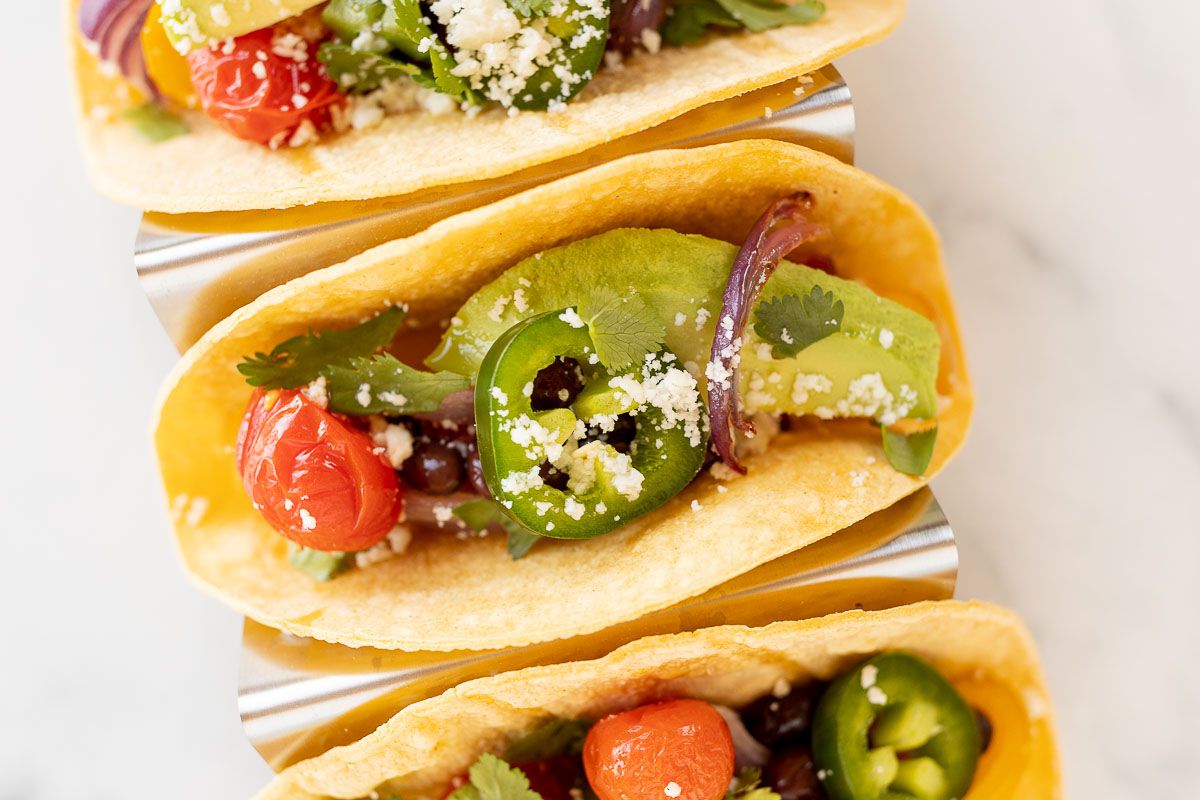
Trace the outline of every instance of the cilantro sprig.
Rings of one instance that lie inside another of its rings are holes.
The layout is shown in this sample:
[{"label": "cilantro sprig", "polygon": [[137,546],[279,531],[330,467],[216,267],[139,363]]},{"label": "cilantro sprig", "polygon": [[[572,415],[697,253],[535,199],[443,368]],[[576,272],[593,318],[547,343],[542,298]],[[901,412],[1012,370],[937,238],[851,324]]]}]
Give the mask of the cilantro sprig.
[{"label": "cilantro sprig", "polygon": [[323,582],[328,581],[352,566],[354,557],[354,553],[320,551],[289,543],[288,558],[290,565],[316,580]]},{"label": "cilantro sprig", "polygon": [[506,750],[504,756],[509,763],[534,763],[565,755],[577,756],[581,754],[591,723],[584,720],[557,718],[535,729],[510,745]]},{"label": "cilantro sprig", "polygon": [[291,389],[307,385],[332,367],[344,366],[354,359],[371,355],[391,342],[406,314],[403,308],[393,307],[356,327],[341,331],[310,332],[290,338],[279,344],[269,353],[260,352],[246,358],[236,367],[250,385],[268,389]]},{"label": "cilantro sprig", "polygon": [[710,27],[743,28],[758,32],[786,25],[806,24],[821,18],[825,12],[825,4],[816,0],[802,0],[792,3],[776,2],[772,0],[675,0],[662,30],[664,40],[671,45],[689,44],[702,38]]},{"label": "cilantro sprig", "polygon": [[326,377],[330,410],[355,415],[380,414],[403,415],[435,411],[446,396],[470,388],[470,381],[467,377],[444,371],[426,372],[407,366],[390,354],[384,353],[372,356],[352,358],[345,366],[330,366],[321,373]]},{"label": "cilantro sprig", "polygon": [[909,434],[905,434],[893,431],[887,427],[883,428],[883,445],[885,456],[893,468],[900,472],[915,476],[923,475],[932,459],[937,437],[937,426],[927,430]]},{"label": "cilantro sprig", "polygon": [[733,787],[725,794],[725,800],[780,800],[780,795],[768,787],[760,786],[761,772],[758,767],[745,767],[740,772]]},{"label": "cilantro sprig", "polygon": [[772,345],[772,356],[777,359],[790,358],[814,343],[840,330],[845,311],[843,302],[835,297],[832,291],[827,292],[814,285],[810,293],[802,296],[787,295],[761,303],[757,308],[754,329],[760,338]]},{"label": "cilantro sprig", "polygon": [[483,754],[468,770],[469,782],[451,794],[449,800],[542,800],[541,795],[531,789],[527,776],[519,769],[511,766],[503,760],[491,754]]},{"label": "cilantro sprig", "polygon": [[541,537],[511,519],[494,500],[481,498],[461,503],[452,512],[474,531],[482,531],[493,524],[499,524],[507,533],[507,552],[514,561],[525,556]]},{"label": "cilantro sprig", "polygon": [[599,290],[594,292],[579,306],[578,313],[587,325],[600,362],[610,370],[619,370],[642,363],[645,356],[659,351],[665,340],[666,328],[656,314],[639,295],[631,293],[623,297],[610,290]]},{"label": "cilantro sprig", "polygon": [[549,15],[553,4],[553,0],[506,0],[508,6],[519,16],[525,19],[531,19],[535,17],[543,17]]}]

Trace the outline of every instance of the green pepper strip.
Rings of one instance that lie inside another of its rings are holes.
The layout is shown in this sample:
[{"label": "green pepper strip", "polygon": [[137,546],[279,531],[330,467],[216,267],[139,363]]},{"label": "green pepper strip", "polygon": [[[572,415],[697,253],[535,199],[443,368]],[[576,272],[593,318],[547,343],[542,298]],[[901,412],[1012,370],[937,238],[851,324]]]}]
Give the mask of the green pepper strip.
[{"label": "green pepper strip", "polygon": [[832,800],[901,800],[950,800],[963,797],[971,783],[980,754],[980,736],[973,712],[952,686],[929,664],[904,652],[878,655],[835,681],[822,698],[816,711],[813,730],[813,752],[818,774]]},{"label": "green pepper strip", "polygon": [[[534,477],[547,457],[546,449],[514,441],[514,431],[528,431],[530,422],[537,423],[536,432],[549,432],[551,456],[564,444],[569,452],[580,414],[619,410],[612,392],[603,391],[610,375],[601,369],[587,365],[595,347],[586,327],[574,327],[560,319],[558,310],[524,320],[503,334],[487,353],[476,381],[475,400],[478,447],[487,485],[508,515],[536,534],[553,538],[584,539],[607,533],[664,504],[689,484],[702,467],[706,441],[693,446],[681,424],[664,430],[664,415],[655,407],[636,411],[637,432],[628,457],[603,442],[586,443],[576,452],[587,452],[596,474],[590,486],[571,478],[578,491],[554,489]],[[534,412],[526,392],[541,370],[561,356],[577,359],[589,384],[572,407]],[[640,491],[635,495],[621,466],[627,459],[642,476]],[[519,486],[523,474],[527,485]]]}]

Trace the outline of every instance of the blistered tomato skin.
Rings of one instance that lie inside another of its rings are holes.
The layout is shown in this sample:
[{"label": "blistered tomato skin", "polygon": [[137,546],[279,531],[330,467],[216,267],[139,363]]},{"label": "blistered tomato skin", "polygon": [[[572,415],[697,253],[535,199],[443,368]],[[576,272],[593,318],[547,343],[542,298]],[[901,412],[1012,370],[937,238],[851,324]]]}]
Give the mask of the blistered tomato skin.
[{"label": "blistered tomato skin", "polygon": [[300,545],[318,550],[350,552],[369,548],[386,537],[403,511],[403,497],[395,472],[376,453],[368,434],[349,426],[298,391],[254,391],[239,431],[236,448],[237,466],[246,491],[262,515],[275,530]]},{"label": "blistered tomato skin", "polygon": [[698,700],[668,700],[606,717],[595,724],[589,733],[583,751],[584,766],[589,783],[600,800],[721,800],[728,790],[734,771],[734,750],[731,734],[725,721],[711,705]]},{"label": "blistered tomato skin", "polygon": [[319,39],[308,39],[278,26],[237,37],[223,44],[194,51],[187,57],[193,86],[203,108],[210,117],[239,138],[262,144],[276,144],[289,139],[306,120],[319,131],[330,127],[332,108],[344,102],[344,97],[316,57]]}]

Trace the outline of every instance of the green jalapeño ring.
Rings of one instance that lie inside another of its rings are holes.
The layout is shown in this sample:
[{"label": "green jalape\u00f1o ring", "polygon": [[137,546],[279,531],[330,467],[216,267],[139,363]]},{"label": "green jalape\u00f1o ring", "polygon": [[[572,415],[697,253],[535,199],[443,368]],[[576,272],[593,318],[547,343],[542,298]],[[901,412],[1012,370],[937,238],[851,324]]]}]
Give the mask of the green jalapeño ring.
[{"label": "green jalape\u00f1o ring", "polygon": [[[671,370],[676,356],[666,351],[647,356],[645,365],[632,365],[626,370],[610,371],[600,363],[589,331],[568,308],[529,318],[506,331],[489,350],[481,366],[474,394],[478,447],[486,483],[508,516],[535,534],[552,538],[585,539],[605,534],[661,506],[682,491],[701,470],[707,445],[706,425],[686,424],[659,404],[635,397],[619,388],[621,381],[645,379],[651,383]],[[584,388],[567,407],[535,411],[530,398],[538,373],[561,358],[577,361]],[[617,417],[628,414],[637,427],[628,452],[623,454],[606,441],[589,436],[589,431],[611,429]],[[566,489],[554,488],[544,479],[555,471],[567,474]],[[701,414],[703,407],[694,379],[686,376]]]}]

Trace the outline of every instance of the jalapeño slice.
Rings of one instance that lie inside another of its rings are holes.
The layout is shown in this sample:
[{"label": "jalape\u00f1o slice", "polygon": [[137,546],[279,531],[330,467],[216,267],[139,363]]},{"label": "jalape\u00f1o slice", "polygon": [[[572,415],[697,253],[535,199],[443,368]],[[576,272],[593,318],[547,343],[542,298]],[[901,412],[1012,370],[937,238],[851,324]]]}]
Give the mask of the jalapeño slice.
[{"label": "jalape\u00f1o slice", "polygon": [[873,658],[834,681],[817,706],[813,727],[813,753],[820,778],[832,800],[951,800],[963,797],[971,783],[980,754],[979,730],[973,712],[958,693],[933,667],[913,656],[902,653],[886,653]]},{"label": "jalape\u00f1o slice", "polygon": [[[670,423],[664,411],[651,405],[634,406],[629,397],[607,385],[613,376],[595,361],[594,345],[586,326],[564,322],[562,311],[553,311],[522,321],[503,334],[489,350],[479,371],[475,392],[478,447],[487,486],[508,515],[536,534],[552,538],[583,539],[605,534],[667,502],[691,482],[703,464],[707,438],[677,421]],[[579,362],[584,388],[569,407],[535,411],[529,398],[538,373],[561,357]],[[626,454],[601,439],[588,440],[589,424],[601,430],[625,413],[631,415],[637,430]],[[566,474],[566,489],[555,488],[544,481],[551,465]],[[660,354],[669,363],[674,356]]]},{"label": "jalape\u00f1o slice", "polygon": [[513,98],[513,106],[521,110],[546,110],[552,103],[565,102],[575,96],[593,78],[603,59],[609,32],[610,4],[605,0],[566,0],[558,14],[551,14],[546,17],[546,30],[562,43],[547,56],[548,61],[529,77],[524,88]]}]

